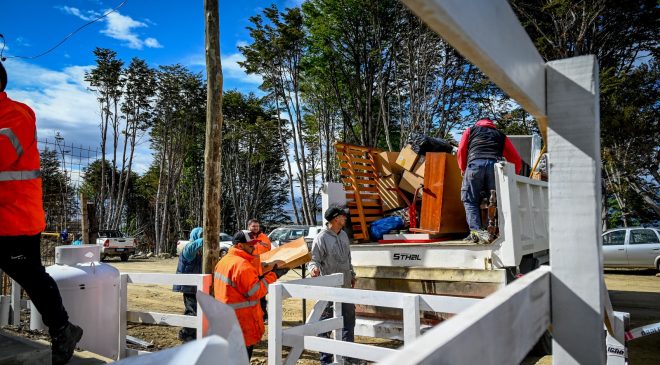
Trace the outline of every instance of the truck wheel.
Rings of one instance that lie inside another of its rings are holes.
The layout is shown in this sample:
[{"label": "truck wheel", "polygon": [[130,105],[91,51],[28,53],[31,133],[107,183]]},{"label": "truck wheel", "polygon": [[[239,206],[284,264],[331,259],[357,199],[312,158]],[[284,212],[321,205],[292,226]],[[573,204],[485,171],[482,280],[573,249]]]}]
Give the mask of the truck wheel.
[{"label": "truck wheel", "polygon": [[125,253],[123,254],[121,254],[120,257],[121,261],[125,262],[128,261],[129,257],[129,255]]}]

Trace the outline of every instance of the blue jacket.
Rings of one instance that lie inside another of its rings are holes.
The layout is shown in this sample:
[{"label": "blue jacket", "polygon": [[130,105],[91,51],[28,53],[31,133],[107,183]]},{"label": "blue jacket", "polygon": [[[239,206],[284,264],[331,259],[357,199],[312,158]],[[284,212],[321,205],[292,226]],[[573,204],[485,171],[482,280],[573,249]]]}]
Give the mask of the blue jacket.
[{"label": "blue jacket", "polygon": [[[202,268],[202,255],[199,254],[203,248],[203,238],[201,237],[203,232],[201,227],[196,227],[191,231],[189,243],[184,248],[180,255],[176,273],[179,274],[201,274]],[[196,294],[196,287],[188,285],[173,285],[173,291],[189,294]]]}]

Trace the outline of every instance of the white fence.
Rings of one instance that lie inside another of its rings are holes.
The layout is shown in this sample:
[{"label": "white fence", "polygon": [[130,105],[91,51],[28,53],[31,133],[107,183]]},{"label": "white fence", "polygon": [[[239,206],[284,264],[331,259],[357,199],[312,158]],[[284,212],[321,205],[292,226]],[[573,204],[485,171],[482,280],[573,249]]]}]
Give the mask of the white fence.
[{"label": "white fence", "polygon": [[212,282],[212,275],[208,274],[173,274],[151,273],[122,273],[120,276],[120,294],[119,345],[119,358],[145,353],[147,351],[139,351],[126,348],[127,322],[132,322],[187,327],[196,328],[197,332],[197,339],[202,339],[205,325],[205,320],[199,303],[197,306],[197,316],[190,316],[179,314],[167,313],[135,311],[128,310],[127,302],[128,288],[128,284],[145,284],[170,285],[194,285],[199,290],[207,294],[209,293]]},{"label": "white fence", "polygon": [[[341,311],[341,303],[372,305],[403,309],[404,343],[411,343],[420,336],[420,311],[429,311],[449,313],[457,313],[477,303],[480,299],[400,293],[339,288],[343,282],[341,273],[329,276],[305,279],[287,282],[277,282],[269,286],[268,365],[282,364],[282,346],[292,347],[285,364],[295,364],[304,349],[335,354],[337,363],[344,356],[372,361],[381,361],[392,356],[397,350],[361,344],[351,343],[341,341],[341,330],[343,326]],[[285,329],[282,328],[282,301],[289,298],[300,298],[318,301],[305,324]],[[333,318],[320,320],[321,314],[329,302],[334,302],[335,313]],[[334,339],[318,338],[318,334],[334,331]]]}]

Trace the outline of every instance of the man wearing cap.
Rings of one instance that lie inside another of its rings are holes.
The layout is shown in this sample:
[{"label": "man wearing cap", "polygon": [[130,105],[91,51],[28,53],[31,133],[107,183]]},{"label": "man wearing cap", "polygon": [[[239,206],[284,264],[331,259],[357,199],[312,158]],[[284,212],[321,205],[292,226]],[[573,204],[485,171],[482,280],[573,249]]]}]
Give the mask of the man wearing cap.
[{"label": "man wearing cap", "polygon": [[248,239],[250,231],[239,231],[234,236],[233,241],[234,247],[230,248],[226,256],[217,263],[214,272],[214,295],[216,299],[234,308],[237,318],[242,330],[248,357],[250,359],[255,344],[259,342],[265,330],[262,310],[260,304],[260,299],[268,293],[268,285],[276,281],[278,276],[274,270],[277,265],[267,264],[262,265],[259,258],[255,253],[255,246],[259,244],[257,240]]},{"label": "man wearing cap", "polygon": [[[312,244],[312,259],[308,264],[308,268],[312,277],[341,273],[344,279],[343,288],[352,288],[355,284],[355,274],[351,261],[350,244],[347,233],[343,230],[346,223],[346,212],[338,207],[331,207],[323,214],[326,221],[326,228],[317,235]],[[342,341],[354,342],[355,312],[355,305],[350,303],[342,303],[342,314],[343,318]],[[320,364],[328,364],[333,363],[332,354],[320,353]],[[321,320],[333,317],[333,307],[330,303],[321,316]],[[323,337],[329,337],[329,333],[319,335]]]},{"label": "man wearing cap", "polygon": [[[257,245],[256,243],[255,248],[254,255],[258,256],[271,250],[271,242],[268,236],[263,233],[260,229],[260,223],[258,219],[254,218],[248,220],[247,225],[248,236],[249,240],[257,240]],[[264,314],[264,320],[266,323],[268,319],[267,306],[267,300],[265,296],[261,300],[261,307]]]},{"label": "man wearing cap", "polygon": [[25,104],[10,99],[4,91],[7,84],[7,75],[4,67],[0,61],[0,253],[0,269],[14,279],[27,293],[41,315],[44,323],[48,326],[52,344],[52,364],[65,364],[72,356],[76,345],[82,337],[84,331],[79,327],[70,323],[57,284],[45,270],[41,262],[40,239],[41,233],[45,227],[45,217],[42,200],[42,183],[40,169],[40,160],[36,135],[36,119],[33,110]]}]

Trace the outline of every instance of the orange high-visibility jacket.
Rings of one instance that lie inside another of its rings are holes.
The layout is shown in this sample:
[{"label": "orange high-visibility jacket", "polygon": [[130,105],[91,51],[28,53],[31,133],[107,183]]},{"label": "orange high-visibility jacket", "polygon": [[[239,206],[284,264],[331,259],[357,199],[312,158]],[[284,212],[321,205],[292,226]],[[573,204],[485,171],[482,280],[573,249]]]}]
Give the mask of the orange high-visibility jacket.
[{"label": "orange high-visibility jacket", "polygon": [[40,158],[37,144],[35,115],[31,108],[22,103],[14,101],[8,98],[5,92],[0,92],[0,236],[36,235],[45,229],[45,218],[42,200],[42,184],[40,168]]},{"label": "orange high-visibility jacket", "polygon": [[271,250],[271,242],[268,236],[263,233],[264,232],[259,232],[255,239],[259,241],[255,247],[254,255],[259,255],[263,253],[267,252]]},{"label": "orange high-visibility jacket", "polygon": [[259,258],[233,246],[224,258],[217,263],[214,272],[214,294],[216,299],[234,308],[237,318],[242,330],[246,347],[258,343],[265,331],[262,311],[259,300],[267,294],[269,284],[274,282],[278,279],[272,271],[267,273],[261,279],[257,268],[260,264]]}]

